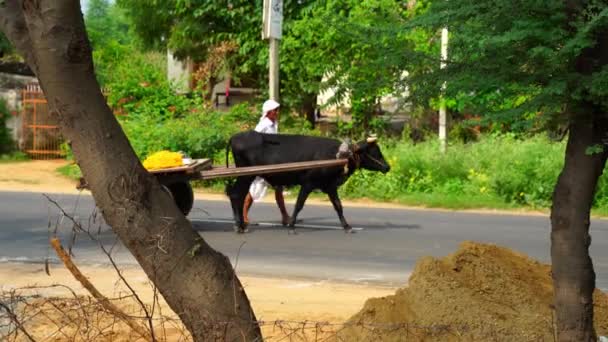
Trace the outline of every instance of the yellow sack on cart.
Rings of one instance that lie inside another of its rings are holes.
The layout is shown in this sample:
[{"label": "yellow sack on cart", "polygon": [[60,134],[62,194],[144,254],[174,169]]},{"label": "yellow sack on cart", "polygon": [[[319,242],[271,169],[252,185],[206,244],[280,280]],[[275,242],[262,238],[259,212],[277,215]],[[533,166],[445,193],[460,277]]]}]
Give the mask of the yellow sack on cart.
[{"label": "yellow sack on cart", "polygon": [[148,156],[143,162],[143,166],[148,170],[154,170],[175,167],[183,165],[183,155],[178,152],[173,152],[165,150],[156,152]]}]

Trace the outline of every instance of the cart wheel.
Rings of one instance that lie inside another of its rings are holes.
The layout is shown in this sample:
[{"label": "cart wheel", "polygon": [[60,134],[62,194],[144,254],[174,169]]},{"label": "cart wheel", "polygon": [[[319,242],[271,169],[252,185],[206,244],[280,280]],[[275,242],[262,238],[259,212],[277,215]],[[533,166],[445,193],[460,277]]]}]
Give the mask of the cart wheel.
[{"label": "cart wheel", "polygon": [[192,188],[189,182],[174,182],[176,183],[166,184],[162,186],[167,189],[170,194],[175,202],[177,206],[184,215],[187,216],[191,210],[193,206],[194,199],[193,192]]}]

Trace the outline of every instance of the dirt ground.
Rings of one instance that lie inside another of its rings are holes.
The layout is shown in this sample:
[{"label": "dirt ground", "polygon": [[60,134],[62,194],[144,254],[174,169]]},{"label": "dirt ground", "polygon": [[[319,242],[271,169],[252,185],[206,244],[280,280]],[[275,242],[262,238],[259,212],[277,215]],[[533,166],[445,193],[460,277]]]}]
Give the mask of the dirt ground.
[{"label": "dirt ground", "polygon": [[[419,260],[409,280],[408,287],[397,290],[394,295],[368,300],[362,310],[350,319],[351,326],[340,333],[344,340],[371,341],[402,341],[405,335],[411,341],[554,341],[553,288],[549,265],[541,264],[523,255],[495,245],[464,241],[455,253],[440,259],[429,257]],[[594,296],[595,331],[600,335],[608,335],[608,296],[596,289]],[[373,331],[370,326],[385,326],[383,330]],[[393,331],[387,330],[388,323]]]},{"label": "dirt ground", "polygon": [[[343,323],[361,308],[366,298],[384,296],[394,293],[395,289],[374,286],[291,279],[276,279],[252,277],[239,277],[252,304],[258,320],[270,322],[262,327],[267,341],[280,340],[290,333],[302,328],[302,323],[306,321],[306,330],[312,330],[318,322]],[[61,298],[54,303],[60,303],[68,313],[73,295],[67,288],[71,289],[79,296],[90,295],[62,265],[51,265],[49,270],[50,276],[46,274],[44,265],[20,264],[0,264],[0,272],[2,299],[5,300],[12,289],[23,295],[35,295],[27,309],[20,307],[15,312],[26,312],[23,317],[37,316],[27,327],[29,332],[41,339],[53,335],[52,340],[69,340],[59,329],[61,325],[69,323],[60,309],[47,305],[49,300]],[[125,298],[129,293],[113,268],[88,266],[79,268],[102,294],[109,298]],[[142,270],[135,267],[127,267],[121,272],[145,303],[151,305],[154,296],[151,285]],[[132,315],[140,316],[141,312],[132,300],[116,301]],[[176,322],[170,325],[167,341],[177,340],[179,336],[185,336]],[[109,327],[115,318],[110,315],[99,319],[96,329],[103,331],[102,327]],[[126,327],[117,324],[113,331],[128,340],[132,338]],[[84,340],[85,329],[80,329],[80,335],[73,329],[62,327],[63,332],[72,331],[68,336],[78,336],[77,340]],[[161,313],[170,318],[176,317],[161,300]],[[103,340],[115,340],[119,337],[106,328]],[[103,309],[96,308],[100,311],[90,315],[88,319],[90,325]],[[0,327],[0,338],[3,333]],[[83,302],[90,303],[90,299]],[[156,316],[160,315],[157,309]],[[38,312],[45,314],[33,314]]]},{"label": "dirt ground", "polygon": [[63,193],[78,193],[75,187],[76,182],[66,178],[57,173],[56,169],[66,164],[64,160],[51,160],[45,161],[42,160],[38,161],[27,161],[11,163],[0,163],[0,189],[3,191],[24,191],[54,193],[60,192]]}]

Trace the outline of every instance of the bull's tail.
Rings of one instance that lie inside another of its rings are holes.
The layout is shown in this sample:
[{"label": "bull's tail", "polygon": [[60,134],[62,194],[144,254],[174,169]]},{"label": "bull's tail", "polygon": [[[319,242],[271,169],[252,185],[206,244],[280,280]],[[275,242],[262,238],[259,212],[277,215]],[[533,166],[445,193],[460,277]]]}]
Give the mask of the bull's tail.
[{"label": "bull's tail", "polygon": [[230,138],[226,147],[226,168],[230,167],[229,166],[229,155],[231,147],[231,142],[232,138]]}]

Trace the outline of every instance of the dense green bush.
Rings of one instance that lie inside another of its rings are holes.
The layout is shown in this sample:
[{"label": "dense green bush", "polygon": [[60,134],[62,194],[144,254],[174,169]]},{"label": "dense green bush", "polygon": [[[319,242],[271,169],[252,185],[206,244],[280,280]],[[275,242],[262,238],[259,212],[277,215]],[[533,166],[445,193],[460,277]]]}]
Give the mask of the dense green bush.
[{"label": "dense green bush", "polygon": [[7,107],[6,102],[2,99],[0,99],[0,155],[8,153],[14,151],[14,143],[11,137],[11,131],[6,125],[8,119],[10,114]]},{"label": "dense green bush", "polygon": [[142,160],[150,154],[161,150],[182,151],[194,158],[212,157],[224,150],[230,136],[239,131],[252,127],[257,119],[244,104],[232,108],[230,112],[225,113],[217,112],[197,112],[178,118],[170,120],[165,120],[161,117],[155,116],[144,116],[132,117],[128,116],[121,120],[122,125],[136,153]]},{"label": "dense green bush", "polygon": [[[388,174],[382,176],[369,172],[361,172],[354,175],[341,189],[344,195],[350,197],[365,197],[382,200],[398,200],[404,196],[418,194],[432,194],[438,196],[445,196],[482,199],[487,198],[499,199],[506,204],[545,207],[549,206],[554,185],[562,168],[565,144],[551,142],[546,138],[538,136],[525,139],[519,139],[511,135],[485,136],[480,142],[471,144],[455,144],[450,146],[446,155],[441,155],[436,140],[415,145],[402,142],[391,148],[384,148],[385,157],[393,167]],[[604,194],[608,197],[608,183],[602,178],[598,193],[597,204],[607,203]]]},{"label": "dense green bush", "polygon": [[[121,123],[136,153],[142,160],[150,154],[161,150],[182,151],[194,158],[206,158],[213,157],[218,162],[222,161],[225,157],[224,151],[231,135],[244,130],[253,129],[259,120],[259,114],[256,109],[250,107],[246,104],[240,104],[231,108],[229,112],[220,112],[209,110],[196,111],[178,118],[168,119],[161,115],[151,115],[127,116],[121,119]],[[283,115],[280,126],[282,132],[297,134],[312,134],[317,131],[311,130],[304,119]]]}]

